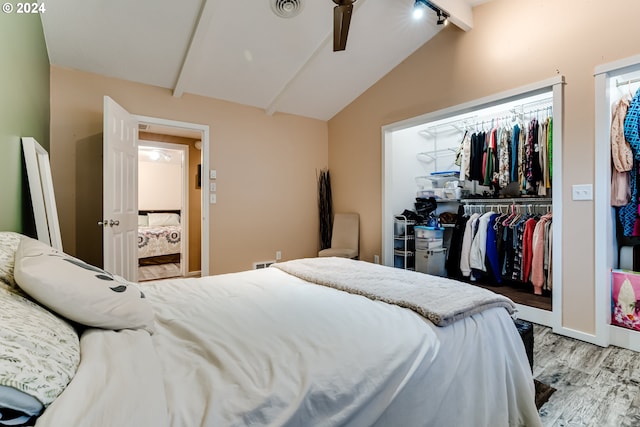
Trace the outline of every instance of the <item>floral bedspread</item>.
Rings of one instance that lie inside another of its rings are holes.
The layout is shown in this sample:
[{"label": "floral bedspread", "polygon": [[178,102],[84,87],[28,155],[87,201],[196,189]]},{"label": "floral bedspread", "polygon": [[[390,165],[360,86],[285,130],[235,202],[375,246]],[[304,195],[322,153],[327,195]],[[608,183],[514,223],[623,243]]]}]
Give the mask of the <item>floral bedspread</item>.
[{"label": "floral bedspread", "polygon": [[160,227],[138,227],[138,257],[141,258],[180,253],[181,249],[181,226],[164,226]]}]

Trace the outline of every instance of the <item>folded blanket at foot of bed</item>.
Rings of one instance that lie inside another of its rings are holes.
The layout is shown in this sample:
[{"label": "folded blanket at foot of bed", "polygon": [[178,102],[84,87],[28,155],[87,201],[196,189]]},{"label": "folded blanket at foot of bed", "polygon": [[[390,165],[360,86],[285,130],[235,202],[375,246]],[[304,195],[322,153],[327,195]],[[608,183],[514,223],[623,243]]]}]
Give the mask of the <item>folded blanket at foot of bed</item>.
[{"label": "folded blanket at foot of bed", "polygon": [[451,279],[359,261],[343,258],[332,257],[330,258],[308,258],[273,264],[272,266],[304,280],[373,299],[393,304],[413,310],[439,326],[446,326],[458,320],[493,307],[503,307],[512,315],[515,311],[515,304],[509,299],[488,290]]}]

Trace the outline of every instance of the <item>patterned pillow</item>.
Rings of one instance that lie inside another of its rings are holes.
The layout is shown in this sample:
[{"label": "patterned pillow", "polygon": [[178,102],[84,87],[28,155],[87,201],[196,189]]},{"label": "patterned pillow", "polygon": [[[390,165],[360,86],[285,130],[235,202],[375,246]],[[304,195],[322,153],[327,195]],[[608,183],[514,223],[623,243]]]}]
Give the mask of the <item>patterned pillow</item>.
[{"label": "patterned pillow", "polygon": [[15,270],[15,279],[19,287],[36,300],[60,315],[84,325],[108,329],[145,329],[152,333],[154,324],[154,313],[150,304],[136,285],[121,278],[56,250],[42,242],[23,236],[16,255]]},{"label": "patterned pillow", "polygon": [[[70,324],[33,302],[4,288],[0,288],[0,372],[0,385],[16,390],[16,397],[22,392],[34,397],[45,406],[49,405],[66,387],[75,374],[80,360],[80,348],[78,335]],[[24,413],[29,414],[33,409],[33,404],[22,398],[13,399],[5,392],[0,402],[0,411],[6,407],[15,406],[11,409],[21,411],[15,405],[25,401]]]},{"label": "patterned pillow", "polygon": [[14,232],[0,232],[0,281],[3,282],[11,287],[15,287],[16,285],[14,278],[14,268],[15,254],[21,239],[21,235]]}]

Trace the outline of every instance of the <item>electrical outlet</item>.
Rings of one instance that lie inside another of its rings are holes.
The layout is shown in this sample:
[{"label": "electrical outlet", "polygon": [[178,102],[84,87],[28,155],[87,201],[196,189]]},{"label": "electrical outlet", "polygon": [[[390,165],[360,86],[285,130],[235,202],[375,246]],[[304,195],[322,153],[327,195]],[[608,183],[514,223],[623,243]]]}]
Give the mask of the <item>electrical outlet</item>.
[{"label": "electrical outlet", "polygon": [[281,251],[276,251],[276,261],[278,261],[282,259],[282,255]]},{"label": "electrical outlet", "polygon": [[379,255],[374,255],[374,263],[376,264],[380,264],[380,262]]}]

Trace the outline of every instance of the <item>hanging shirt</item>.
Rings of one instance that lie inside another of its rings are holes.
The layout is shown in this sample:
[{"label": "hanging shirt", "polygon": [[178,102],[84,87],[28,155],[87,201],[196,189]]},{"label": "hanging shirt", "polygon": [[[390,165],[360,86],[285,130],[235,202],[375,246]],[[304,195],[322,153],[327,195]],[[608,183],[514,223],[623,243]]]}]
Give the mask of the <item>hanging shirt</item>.
[{"label": "hanging shirt", "polygon": [[630,145],[625,136],[625,119],[630,105],[631,99],[631,95],[625,95],[615,103],[613,107],[610,132],[611,150],[613,165],[618,172],[626,172],[631,170],[633,166],[633,153]]},{"label": "hanging shirt", "polygon": [[469,218],[466,225],[463,236],[463,241],[461,249],[460,260],[460,266],[461,274],[465,277],[469,277],[471,273],[470,260],[470,250],[474,235],[477,228],[477,221],[480,215],[474,212]]},{"label": "hanging shirt", "polygon": [[499,167],[498,178],[498,183],[501,188],[503,188],[507,186],[511,180],[511,176],[510,169],[511,165],[509,161],[511,145],[511,130],[504,128],[500,134],[500,139],[498,147],[498,163]]},{"label": "hanging shirt", "polygon": [[486,248],[487,240],[488,224],[492,215],[496,212],[489,212],[485,213],[479,218],[477,226],[477,232],[471,244],[469,259],[469,264],[471,268],[479,271],[486,272],[487,270],[485,263]]},{"label": "hanging shirt", "polygon": [[514,181],[518,181],[518,161],[520,130],[519,124],[515,124],[513,128],[511,138],[511,152],[510,179]]}]

